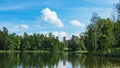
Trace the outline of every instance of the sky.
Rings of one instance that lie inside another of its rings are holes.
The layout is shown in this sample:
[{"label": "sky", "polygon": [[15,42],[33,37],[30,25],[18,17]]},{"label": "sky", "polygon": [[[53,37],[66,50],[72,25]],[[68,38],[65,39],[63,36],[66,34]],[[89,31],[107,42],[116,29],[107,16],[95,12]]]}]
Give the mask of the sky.
[{"label": "sky", "polygon": [[53,35],[58,36],[61,38],[65,36],[68,38],[69,38],[73,35],[78,35],[86,30],[87,25],[91,24],[90,19],[92,17],[92,13],[98,13],[100,17],[105,18],[106,18],[110,17],[112,12],[113,12],[113,5],[119,1],[117,0],[0,0],[0,28],[1,30],[4,26],[5,27],[9,30],[9,33],[13,33],[13,32],[19,35],[21,35],[25,32],[29,33],[27,34],[40,33],[45,34],[47,35],[50,31]]}]

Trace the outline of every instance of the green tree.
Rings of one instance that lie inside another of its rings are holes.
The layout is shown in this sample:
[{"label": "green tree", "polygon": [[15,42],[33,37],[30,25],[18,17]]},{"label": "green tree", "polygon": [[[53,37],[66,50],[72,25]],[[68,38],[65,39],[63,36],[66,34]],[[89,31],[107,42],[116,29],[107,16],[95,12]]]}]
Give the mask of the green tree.
[{"label": "green tree", "polygon": [[116,24],[115,22],[115,35],[116,43],[116,47],[120,47],[120,20],[118,20]]},{"label": "green tree", "polygon": [[8,37],[8,29],[5,27],[3,27],[3,31],[0,31],[0,37],[1,35],[0,42],[0,49],[5,50],[7,49]]},{"label": "green tree", "polygon": [[109,18],[105,19],[101,19],[97,14],[93,14],[92,19],[91,17],[91,22],[92,22],[89,26],[88,24],[87,31],[85,33],[85,37],[84,35],[85,39],[85,46],[87,49],[87,50],[91,51],[95,51],[95,52],[99,51],[103,51],[107,50],[107,51],[111,49],[113,46],[114,48],[115,42],[114,31],[113,33],[114,29],[114,24]]},{"label": "green tree", "polygon": [[98,34],[98,38],[97,42],[98,46],[97,50],[109,50],[111,47],[112,49],[112,45],[113,47],[115,43],[115,39],[113,31],[114,31],[114,24],[109,18],[107,19],[102,19],[97,22],[98,26],[97,31],[98,31],[97,36]]},{"label": "green tree", "polygon": [[120,1],[116,4],[115,5],[115,10],[117,18],[117,20],[115,24],[115,29],[114,30],[116,42],[116,48],[119,47],[120,47],[120,38],[119,40],[120,34]]},{"label": "green tree", "polygon": [[68,42],[68,46],[69,50],[76,51],[80,49],[79,40],[69,40]]},{"label": "green tree", "polygon": [[87,50],[85,46],[85,37],[84,33],[80,35],[80,38],[78,43],[80,46],[81,51],[86,51]]},{"label": "green tree", "polygon": [[29,50],[30,48],[29,36],[28,35],[25,31],[23,35],[21,38],[21,44],[20,49],[23,50]]},{"label": "green tree", "polygon": [[7,46],[8,45],[7,49],[14,50],[19,50],[20,48],[21,40],[20,42],[20,37],[14,33],[13,34],[9,34],[8,42]]}]

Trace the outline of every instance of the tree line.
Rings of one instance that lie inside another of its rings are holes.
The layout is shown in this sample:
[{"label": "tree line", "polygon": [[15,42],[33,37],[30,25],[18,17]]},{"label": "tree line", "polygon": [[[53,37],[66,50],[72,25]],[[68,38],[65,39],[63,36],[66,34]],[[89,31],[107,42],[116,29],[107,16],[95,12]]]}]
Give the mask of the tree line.
[{"label": "tree line", "polygon": [[53,36],[52,33],[48,33],[50,34],[47,36],[42,34],[38,34],[34,33],[33,35],[28,35],[25,31],[23,35],[24,36],[20,36],[14,33],[10,34],[9,33],[7,29],[8,28],[3,27],[3,30],[0,30],[0,50],[60,50],[64,49],[64,43],[59,41],[58,38]]}]

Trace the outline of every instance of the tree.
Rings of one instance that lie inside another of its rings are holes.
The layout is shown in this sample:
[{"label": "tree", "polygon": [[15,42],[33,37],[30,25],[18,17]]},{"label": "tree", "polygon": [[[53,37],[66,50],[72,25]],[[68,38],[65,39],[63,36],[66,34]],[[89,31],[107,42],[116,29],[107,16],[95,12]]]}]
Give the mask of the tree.
[{"label": "tree", "polygon": [[86,33],[86,37],[85,37],[87,45],[86,43],[86,46],[88,51],[95,51],[96,50],[95,45],[96,44],[95,41],[96,37],[95,36],[94,26],[95,25],[92,24],[88,25]]},{"label": "tree", "polygon": [[115,35],[116,43],[116,47],[120,47],[120,21],[119,19],[115,25]]},{"label": "tree", "polygon": [[29,36],[28,35],[25,31],[22,38],[21,36],[21,45],[20,49],[23,50],[29,50],[30,48]]},{"label": "tree", "polygon": [[103,19],[99,20],[98,25],[98,30],[97,28],[98,34],[98,39],[97,43],[98,45],[98,49],[96,50],[102,50],[100,51],[106,50],[110,50],[108,49],[113,48],[111,47],[115,45],[115,39],[113,31],[114,31],[114,24],[108,17],[107,19]]},{"label": "tree", "polygon": [[94,49],[96,52],[97,48],[97,37],[96,33],[97,35],[97,30],[98,26],[96,25],[97,23],[100,19],[100,18],[97,13],[93,13],[93,15],[91,19],[92,24],[93,23],[94,35],[94,47],[95,47]]},{"label": "tree", "polygon": [[76,51],[80,49],[79,39],[73,39],[73,36],[72,39],[68,41],[68,46],[69,50]]},{"label": "tree", "polygon": [[88,50],[91,51],[96,51],[94,52],[108,50],[114,46],[115,44],[115,39],[113,31],[114,31],[114,24],[109,18],[107,19],[102,19],[98,16],[96,15],[98,14],[94,14],[92,18],[91,17],[91,22],[93,22],[89,25],[88,25],[85,37],[86,39],[85,40],[87,41],[87,45],[85,45]]},{"label": "tree", "polygon": [[115,5],[115,9],[117,13],[116,12],[117,20],[115,24],[115,29],[114,30],[116,42],[116,47],[120,47],[120,37],[119,39],[120,35],[120,1]]},{"label": "tree", "polygon": [[8,37],[8,29],[5,27],[3,27],[3,31],[0,31],[0,37],[1,35],[0,42],[0,49],[5,50],[7,49]]},{"label": "tree", "polygon": [[83,36],[81,33],[80,37],[79,42],[78,42],[80,46],[81,51],[86,51],[87,50],[85,46],[85,36],[83,32]]},{"label": "tree", "polygon": [[8,44],[7,49],[14,50],[19,50],[20,48],[21,40],[20,42],[20,37],[14,33],[12,34],[10,34],[8,39],[8,43],[7,46]]}]

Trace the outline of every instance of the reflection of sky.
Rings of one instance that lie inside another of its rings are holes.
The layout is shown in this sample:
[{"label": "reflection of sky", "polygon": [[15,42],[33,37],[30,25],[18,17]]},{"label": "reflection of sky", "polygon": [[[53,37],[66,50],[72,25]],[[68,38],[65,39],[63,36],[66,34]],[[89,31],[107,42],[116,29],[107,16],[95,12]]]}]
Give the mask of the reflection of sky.
[{"label": "reflection of sky", "polygon": [[63,61],[61,61],[57,64],[59,65],[56,67],[56,65],[54,65],[54,68],[72,68],[71,63],[67,62],[66,63],[64,66]]},{"label": "reflection of sky", "polygon": [[[54,65],[54,68],[72,68],[72,64],[71,63],[66,61],[65,65],[64,66],[64,61],[59,61],[58,65]],[[23,65],[19,65],[21,66],[17,66],[17,68],[23,68]],[[48,66],[44,66],[46,67],[42,67],[45,68],[50,68]],[[80,66],[79,66],[75,68],[80,68]],[[27,67],[29,68],[29,66]]]},{"label": "reflection of sky", "polygon": [[[59,60],[58,64],[57,63],[54,65],[54,68],[81,68],[81,65],[80,64],[76,66],[76,65],[75,66],[72,66],[72,64],[66,60],[65,62],[67,62],[64,64],[64,61],[61,61]],[[105,62],[100,64],[101,67],[100,68],[120,68],[119,62],[118,65],[115,64],[116,65],[112,64],[112,62],[109,62],[104,60],[109,60],[110,61],[111,60],[112,61],[112,60],[114,61],[113,59],[104,59],[103,61],[105,61]],[[95,65],[96,63],[95,64],[93,63],[93,64],[88,62],[91,65],[92,64],[93,66],[89,68],[94,68],[95,67],[95,68],[98,68],[99,67],[99,65],[96,66],[96,65]],[[16,67],[15,65],[13,68],[24,68],[23,64],[21,64],[20,65]],[[31,66],[25,66],[25,68],[32,68]],[[45,66],[43,68],[50,68],[48,66]],[[84,66],[84,68],[90,67],[89,66]],[[116,60],[119,60],[119,59],[114,60],[116,61]],[[34,68],[37,68],[37,67],[34,67]],[[99,62],[99,61],[96,61]],[[117,62],[114,62],[117,63]],[[93,60],[93,61],[95,61]],[[102,64],[102,66],[101,65]],[[78,60],[79,61],[79,60]],[[99,64],[99,63],[98,63]]]},{"label": "reflection of sky", "polygon": [[[54,65],[54,68],[73,68],[71,63],[66,61],[65,66],[63,61],[59,61],[58,66]],[[80,68],[80,66],[76,67],[74,68]]]}]

